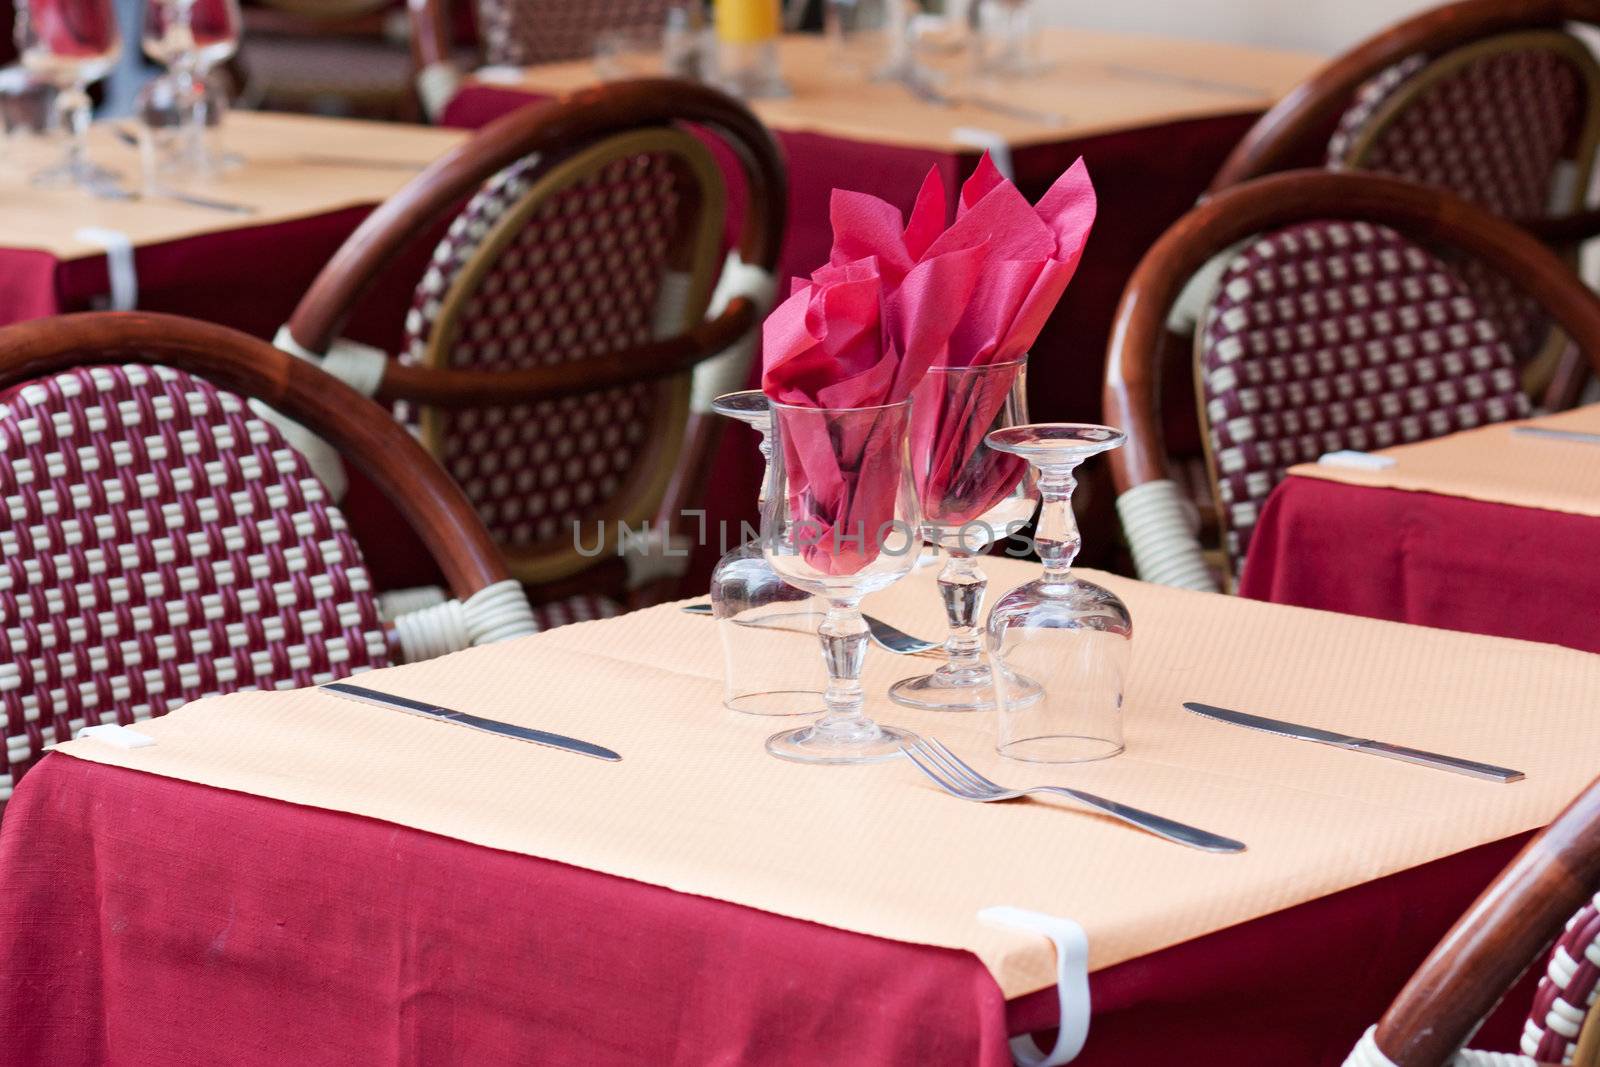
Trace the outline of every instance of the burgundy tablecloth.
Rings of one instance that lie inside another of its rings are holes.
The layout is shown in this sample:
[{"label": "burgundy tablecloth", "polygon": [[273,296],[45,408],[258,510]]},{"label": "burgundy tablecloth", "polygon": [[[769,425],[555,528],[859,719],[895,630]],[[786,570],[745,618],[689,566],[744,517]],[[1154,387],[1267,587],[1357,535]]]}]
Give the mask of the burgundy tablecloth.
[{"label": "burgundy tablecloth", "polygon": [[1312,478],[1288,477],[1270,496],[1253,534],[1239,592],[1255,599],[1497,636],[1553,643],[1600,653],[1600,621],[1594,609],[1600,602],[1600,519],[1437,494],[1358,486]]},{"label": "burgundy tablecloth", "polygon": [[[862,936],[555,863],[482,848],[377,821],[282,803],[51,755],[23,780],[0,825],[0,1056],[16,1064],[548,1064],[1007,1064],[1006,1034],[1051,1026],[1056,1016],[1053,990],[1008,1003],[973,955]],[[1430,947],[1521,843],[1492,844],[1108,969],[1093,976],[1094,1023],[1080,1064],[1088,1067],[1285,1065],[1334,1067]],[[1479,1047],[1510,1048],[1532,991],[1521,988],[1478,1040]]]}]

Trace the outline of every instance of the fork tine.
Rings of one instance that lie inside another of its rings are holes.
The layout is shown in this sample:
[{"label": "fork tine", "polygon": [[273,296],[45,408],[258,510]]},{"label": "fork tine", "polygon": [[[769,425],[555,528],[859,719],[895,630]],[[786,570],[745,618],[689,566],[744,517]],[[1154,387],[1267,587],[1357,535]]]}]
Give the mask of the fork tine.
[{"label": "fork tine", "polygon": [[945,764],[952,770],[971,782],[977,787],[996,792],[1004,792],[1005,788],[983,776],[936,739],[929,738],[927,742],[928,746],[941,756]]},{"label": "fork tine", "polygon": [[916,744],[903,749],[908,759],[920,770],[944,791],[961,798],[967,798],[969,794],[936,765],[932,763],[926,753],[918,750]]},{"label": "fork tine", "polygon": [[980,793],[992,793],[1000,791],[999,787],[985,781],[960,760],[947,748],[935,741],[929,740],[926,745],[926,753],[934,759],[948,775],[964,784],[969,790]]}]

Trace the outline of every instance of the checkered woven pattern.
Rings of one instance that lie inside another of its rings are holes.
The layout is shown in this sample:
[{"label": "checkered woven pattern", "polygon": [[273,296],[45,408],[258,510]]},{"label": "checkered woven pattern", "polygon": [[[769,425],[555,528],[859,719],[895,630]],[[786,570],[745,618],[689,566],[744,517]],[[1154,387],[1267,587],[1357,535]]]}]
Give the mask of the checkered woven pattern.
[{"label": "checkered woven pattern", "polygon": [[669,0],[487,0],[478,0],[479,22],[487,63],[519,66],[590,57],[596,37],[605,30],[638,27],[662,27]]},{"label": "checkered woven pattern", "polygon": [[0,704],[6,720],[6,754],[0,766],[0,800],[47,746],[88,725],[145,719],[206,695],[249,689],[302,687],[388,664],[387,646],[360,552],[304,459],[238,397],[174,369],[131,366],[81,368],[0,393],[0,483],[7,513],[0,521]]},{"label": "checkered woven pattern", "polygon": [[[503,371],[592,358],[636,347],[663,333],[679,333],[681,321],[664,330],[656,318],[681,198],[678,175],[665,154],[653,153],[616,160],[544,200],[480,278],[452,323],[442,321],[442,299],[476,255],[492,227],[526,195],[539,173],[537,160],[521,160],[489,181],[452,223],[414,297],[401,359],[420,363],[435,329],[453,329],[448,358],[454,367]],[[546,402],[441,413],[441,461],[473,503],[492,535],[504,546],[521,547],[570,538],[574,520],[600,513],[642,458],[661,386],[647,382]]]},{"label": "checkered woven pattern", "polygon": [[1541,1062],[1560,1064],[1572,1062],[1581,1028],[1600,991],[1600,905],[1599,896],[1573,916],[1551,953],[1545,974],[1541,977],[1521,1041],[1522,1052]]},{"label": "checkered woven pattern", "polygon": [[1523,415],[1529,407],[1519,388],[1511,353],[1455,275],[1435,257],[1390,230],[1362,223],[1310,222],[1264,235],[1243,248],[1228,264],[1198,340],[1198,367],[1227,551],[1237,574],[1262,503],[1289,466],[1341,449],[1377,449]]},{"label": "checkered woven pattern", "polygon": [[[1532,218],[1548,213],[1559,164],[1571,155],[1587,104],[1585,77],[1566,56],[1549,49],[1530,47],[1482,56],[1434,82],[1382,128],[1357,158],[1357,142],[1367,133],[1378,112],[1430,65],[1424,56],[1413,56],[1384,72],[1359,91],[1353,105],[1342,118],[1329,147],[1330,164],[1378,172],[1447,188],[1507,218]],[[1537,355],[1548,334],[1550,321],[1537,304],[1509,280],[1479,263],[1465,262],[1458,268],[1471,293],[1521,360]]]},{"label": "checkered woven pattern", "polygon": [[555,601],[533,606],[534,616],[541,631],[571,623],[610,618],[623,614],[625,609],[622,605],[608,598],[590,594],[582,594],[563,600]]}]

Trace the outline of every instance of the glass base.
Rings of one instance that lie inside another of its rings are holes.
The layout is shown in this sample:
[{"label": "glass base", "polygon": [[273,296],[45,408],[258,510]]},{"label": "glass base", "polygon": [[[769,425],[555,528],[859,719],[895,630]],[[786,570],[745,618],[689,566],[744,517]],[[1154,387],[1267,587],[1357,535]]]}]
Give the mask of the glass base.
[{"label": "glass base", "polygon": [[794,762],[813,764],[860,764],[881,762],[902,756],[902,746],[915,738],[908,732],[867,722],[866,728],[844,736],[823,732],[813,725],[772,735],[766,742],[767,751],[778,758]]},{"label": "glass base", "polygon": [[31,184],[40,188],[63,188],[82,187],[92,192],[100,189],[115,188],[122,178],[121,173],[87,161],[76,166],[68,163],[61,163],[37,172],[30,177]]},{"label": "glass base", "polygon": [[1058,764],[1089,762],[1115,757],[1124,751],[1125,746],[1118,740],[1081,735],[1051,735],[1020,739],[998,746],[997,750],[1004,758],[1026,762]]},{"label": "glass base", "polygon": [[991,674],[987,666],[958,670],[942,669],[925,675],[904,679],[891,686],[888,692],[890,699],[901,705],[920,709],[963,712],[994,710],[995,705]]},{"label": "glass base", "polygon": [[730,710],[744,714],[760,716],[787,716],[808,715],[814,717],[826,713],[826,706],[823,692],[815,690],[775,690],[763,692],[745,693],[724,700],[724,706]]}]

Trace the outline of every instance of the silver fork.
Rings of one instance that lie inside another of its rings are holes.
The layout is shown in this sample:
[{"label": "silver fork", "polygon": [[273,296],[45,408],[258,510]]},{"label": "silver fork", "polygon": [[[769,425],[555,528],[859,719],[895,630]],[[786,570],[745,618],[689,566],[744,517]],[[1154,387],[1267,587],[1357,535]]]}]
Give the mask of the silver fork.
[{"label": "silver fork", "polygon": [[918,737],[903,749],[908,758],[943,790],[957,797],[978,802],[997,802],[1042,793],[1064,796],[1090,808],[1175,843],[1210,852],[1238,853],[1247,849],[1244,843],[1082,791],[1062,786],[1036,786],[1023,789],[1008,789],[984,777],[935,739]]}]

